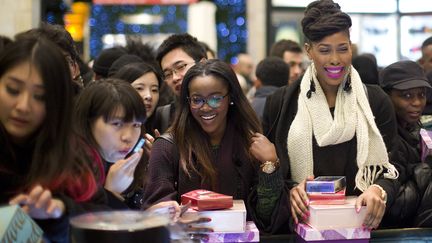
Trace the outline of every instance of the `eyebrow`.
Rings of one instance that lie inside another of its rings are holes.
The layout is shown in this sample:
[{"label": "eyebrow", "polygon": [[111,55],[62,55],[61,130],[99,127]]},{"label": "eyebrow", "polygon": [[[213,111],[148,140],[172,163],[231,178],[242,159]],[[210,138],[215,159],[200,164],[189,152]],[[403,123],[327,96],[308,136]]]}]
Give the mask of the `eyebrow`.
[{"label": "eyebrow", "polygon": [[185,63],[185,61],[184,60],[180,60],[174,63],[169,67],[163,70],[163,72],[165,72],[169,70],[171,71],[173,68],[174,67],[180,64],[181,63]]},{"label": "eyebrow", "polygon": [[200,95],[202,94],[192,93],[191,96],[193,95],[203,97],[208,97],[214,95],[221,95],[224,93],[221,91],[218,91],[210,93],[208,96]]},{"label": "eyebrow", "polygon": [[[8,80],[9,78],[10,80],[20,84],[21,85],[25,85],[25,81],[22,80],[13,76],[8,76]],[[37,85],[32,85],[35,87],[39,89],[45,89],[44,85],[40,84],[35,84]]]}]

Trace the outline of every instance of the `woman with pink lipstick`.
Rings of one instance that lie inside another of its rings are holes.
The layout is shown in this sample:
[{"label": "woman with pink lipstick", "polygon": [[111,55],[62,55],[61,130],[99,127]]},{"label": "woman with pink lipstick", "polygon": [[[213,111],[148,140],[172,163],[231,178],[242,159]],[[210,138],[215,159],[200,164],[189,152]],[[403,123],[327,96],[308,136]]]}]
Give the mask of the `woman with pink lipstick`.
[{"label": "woman with pink lipstick", "polygon": [[393,152],[397,145],[395,116],[391,102],[384,92],[377,86],[363,86],[357,71],[351,66],[352,52],[350,37],[351,18],[345,13],[341,11],[339,5],[330,0],[317,0],[307,6],[302,23],[303,32],[305,36],[305,49],[311,62],[302,79],[277,91],[267,99],[263,121],[264,129],[270,140],[274,142],[281,162],[281,167],[285,177],[290,181],[290,203],[292,216],[295,223],[308,217],[308,199],[305,189],[305,181],[317,176],[336,175],[347,176],[347,195],[358,195],[356,207],[367,206],[367,214],[363,226],[371,229],[379,226],[386,209],[386,202],[391,205],[397,190],[397,182],[398,172],[388,156],[388,152]]},{"label": "woman with pink lipstick", "polygon": [[381,71],[381,75],[380,85],[389,96],[395,109],[398,123],[398,133],[401,144],[398,156],[403,160],[404,169],[406,177],[400,179],[402,185],[399,190],[398,196],[394,204],[389,210],[389,219],[392,219],[392,225],[399,227],[432,227],[432,220],[428,220],[431,214],[431,194],[432,184],[430,178],[431,169],[429,163],[431,156],[426,157],[426,163],[421,163],[420,134],[420,130],[422,126],[420,119],[426,104],[426,96],[427,90],[432,88],[428,81],[423,69],[418,63],[411,61],[398,61],[388,66]]},{"label": "woman with pink lipstick", "polygon": [[149,162],[148,181],[145,192],[146,205],[169,200],[179,201],[182,194],[197,189],[206,189],[232,196],[236,199],[243,199],[247,208],[249,220],[254,220],[260,230],[273,233],[281,232],[289,228],[281,226],[286,225],[289,218],[288,195],[279,168],[279,161],[273,144],[262,134],[259,120],[242,91],[234,72],[227,63],[216,59],[198,63],[187,71],[182,84],[177,115],[169,132],[156,140],[153,146]]},{"label": "woman with pink lipstick", "polygon": [[96,208],[108,208],[98,203],[104,203],[104,196],[93,169],[102,169],[102,164],[92,163],[92,158],[71,128],[74,93],[74,89],[68,65],[60,49],[53,43],[43,38],[27,38],[10,43],[2,52],[0,56],[0,204],[17,204],[31,217],[37,222],[44,232],[44,237],[50,242],[69,242],[68,234],[69,217]]}]

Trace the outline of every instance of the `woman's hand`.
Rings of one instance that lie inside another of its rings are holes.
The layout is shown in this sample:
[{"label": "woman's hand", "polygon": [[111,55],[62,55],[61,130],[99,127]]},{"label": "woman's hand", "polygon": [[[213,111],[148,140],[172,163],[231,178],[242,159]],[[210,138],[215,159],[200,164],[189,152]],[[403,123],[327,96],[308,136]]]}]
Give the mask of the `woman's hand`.
[{"label": "woman's hand", "polygon": [[376,229],[379,225],[385,212],[386,205],[385,204],[381,197],[381,190],[375,186],[371,186],[359,196],[356,201],[356,211],[359,212],[362,206],[366,206],[366,216],[364,221],[363,226],[372,229]]},{"label": "woman's hand", "polygon": [[114,163],[110,168],[107,175],[104,187],[108,190],[115,194],[119,195],[129,187],[133,181],[135,169],[139,162],[143,153],[141,148],[137,153],[135,153],[128,158],[120,160]]},{"label": "woman's hand", "polygon": [[307,194],[305,190],[306,181],[311,180],[313,180],[314,176],[309,176],[308,178],[304,180],[299,184],[291,189],[290,192],[290,196],[291,212],[294,220],[297,225],[299,222],[299,218],[303,220],[304,220],[310,216],[310,214],[308,208],[309,204],[309,200]]},{"label": "woman's hand", "polygon": [[144,146],[144,153],[148,155],[149,157],[151,152],[151,151],[153,143],[154,143],[155,139],[154,137],[147,133],[144,136],[144,137],[146,140]]},{"label": "woman's hand", "polygon": [[8,202],[12,205],[16,204],[20,205],[24,212],[25,212],[31,217],[37,219],[45,219],[60,218],[64,214],[65,210],[65,204],[61,200],[53,198],[50,190],[46,189],[39,185],[37,185],[27,194],[20,194],[15,197]]},{"label": "woman's hand", "polygon": [[276,151],[274,144],[269,141],[264,135],[259,133],[256,133],[252,136],[251,141],[252,141],[251,145],[249,149],[250,153],[258,160],[263,163],[263,162],[267,161],[271,161],[275,162],[277,160],[277,156]]},{"label": "woman's hand", "polygon": [[151,211],[152,211],[156,213],[160,212],[163,213],[168,213],[171,220],[175,221],[174,222],[178,221],[181,212],[179,204],[175,201],[164,201],[153,205],[146,210]]}]

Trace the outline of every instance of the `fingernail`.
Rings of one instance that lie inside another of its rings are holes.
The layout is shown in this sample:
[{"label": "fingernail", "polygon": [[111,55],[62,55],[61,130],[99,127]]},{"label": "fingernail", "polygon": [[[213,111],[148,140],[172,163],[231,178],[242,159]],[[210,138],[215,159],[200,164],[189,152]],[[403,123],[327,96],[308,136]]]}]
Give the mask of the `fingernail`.
[{"label": "fingernail", "polygon": [[205,222],[211,222],[213,220],[211,218],[207,218],[207,221]]},{"label": "fingernail", "polygon": [[359,213],[360,212],[360,208],[358,207],[356,207],[356,213]]}]

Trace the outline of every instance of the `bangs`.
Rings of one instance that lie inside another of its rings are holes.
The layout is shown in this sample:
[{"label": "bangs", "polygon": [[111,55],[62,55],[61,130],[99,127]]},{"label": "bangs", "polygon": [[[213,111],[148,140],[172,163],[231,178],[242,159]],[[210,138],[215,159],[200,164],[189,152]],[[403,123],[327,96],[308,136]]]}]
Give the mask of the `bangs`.
[{"label": "bangs", "polygon": [[[116,118],[120,118],[124,122],[129,122],[138,121],[144,124],[146,120],[146,112],[144,104],[140,96],[140,102],[137,102],[136,97],[132,97],[126,94],[119,99],[112,99],[115,97],[111,97],[104,102],[100,108],[101,114],[106,122]],[[121,117],[117,116],[120,114],[124,115]]]}]

